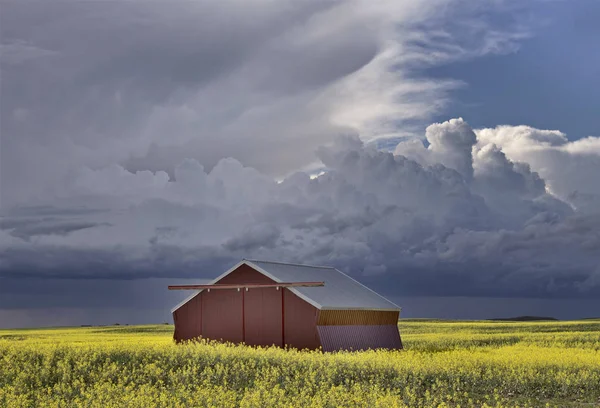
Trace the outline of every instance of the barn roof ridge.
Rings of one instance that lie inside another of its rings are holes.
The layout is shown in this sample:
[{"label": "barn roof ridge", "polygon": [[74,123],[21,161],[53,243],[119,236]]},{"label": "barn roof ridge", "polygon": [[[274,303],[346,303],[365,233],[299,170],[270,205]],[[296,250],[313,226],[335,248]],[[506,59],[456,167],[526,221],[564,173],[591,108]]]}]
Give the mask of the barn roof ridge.
[{"label": "barn roof ridge", "polygon": [[243,261],[252,262],[266,263],[282,265],[296,266],[303,267],[313,268],[326,269],[336,269],[335,267],[329,266],[324,266],[307,264],[295,263],[285,262],[266,260],[252,259],[244,258]]}]

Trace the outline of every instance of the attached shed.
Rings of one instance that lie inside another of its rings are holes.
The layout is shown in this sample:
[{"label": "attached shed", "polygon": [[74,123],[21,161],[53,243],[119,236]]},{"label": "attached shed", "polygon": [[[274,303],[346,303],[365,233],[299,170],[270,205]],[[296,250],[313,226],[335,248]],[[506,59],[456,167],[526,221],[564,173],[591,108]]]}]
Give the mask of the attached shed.
[{"label": "attached shed", "polygon": [[175,327],[174,339],[178,342],[200,338],[266,346],[271,345],[288,346],[300,349],[315,349],[322,347],[322,351],[379,349],[403,349],[397,324],[401,308],[335,268],[251,260],[243,260],[207,285],[190,285],[168,286],[173,290],[194,290],[193,294],[172,310]]}]

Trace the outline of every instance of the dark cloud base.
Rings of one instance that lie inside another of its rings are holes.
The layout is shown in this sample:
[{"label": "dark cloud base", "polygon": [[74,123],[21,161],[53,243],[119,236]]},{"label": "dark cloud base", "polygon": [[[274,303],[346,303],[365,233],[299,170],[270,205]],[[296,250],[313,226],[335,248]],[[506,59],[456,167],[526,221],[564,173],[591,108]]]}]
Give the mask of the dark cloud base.
[{"label": "dark cloud base", "polygon": [[[116,280],[42,279],[12,279],[0,279],[3,290],[0,296],[0,328],[64,326],[128,324],[153,324],[172,323],[171,308],[184,298],[187,294],[168,291],[166,286],[175,282],[182,283],[203,282],[202,280],[166,279],[143,279],[127,281]],[[598,317],[600,302],[597,297],[589,299],[576,299],[504,298],[432,296],[402,296],[389,293],[390,299],[402,306],[401,318],[481,319],[502,318],[526,315],[550,317],[567,320]]]}]

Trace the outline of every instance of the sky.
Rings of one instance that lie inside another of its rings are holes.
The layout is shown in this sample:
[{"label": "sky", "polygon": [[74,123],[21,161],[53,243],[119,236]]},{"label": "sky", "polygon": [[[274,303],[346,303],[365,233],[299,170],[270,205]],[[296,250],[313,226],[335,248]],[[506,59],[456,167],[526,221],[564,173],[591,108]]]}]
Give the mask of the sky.
[{"label": "sky", "polygon": [[0,327],[171,322],[170,309],[186,295],[166,290],[168,284],[206,282],[244,258],[334,266],[402,306],[402,316],[477,319],[536,314],[566,319],[600,316],[600,87],[599,2],[592,0],[532,0],[324,1],[125,1],[59,0],[51,2],[4,0],[0,14]]}]

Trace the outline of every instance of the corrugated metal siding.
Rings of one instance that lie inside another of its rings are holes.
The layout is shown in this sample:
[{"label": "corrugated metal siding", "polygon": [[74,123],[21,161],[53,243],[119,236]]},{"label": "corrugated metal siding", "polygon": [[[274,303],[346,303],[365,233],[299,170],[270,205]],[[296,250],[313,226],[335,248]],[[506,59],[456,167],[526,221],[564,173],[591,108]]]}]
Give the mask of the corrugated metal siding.
[{"label": "corrugated metal siding", "polygon": [[347,326],[318,326],[317,328],[323,351],[329,351],[352,350],[357,351],[371,349],[386,349],[397,350],[402,349],[402,345],[397,325],[349,325]]},{"label": "corrugated metal siding", "polygon": [[316,327],[316,323],[318,311],[315,307],[303,300],[287,289],[284,289],[284,317],[285,315],[284,324],[285,343],[293,348],[302,349],[317,349],[320,345]]},{"label": "corrugated metal siding", "polygon": [[249,345],[256,345],[265,346],[276,345],[283,346],[282,311],[282,292],[273,288],[255,288],[243,292],[244,300],[244,342]]},{"label": "corrugated metal siding", "polygon": [[320,310],[317,325],[384,325],[397,324],[399,315],[399,311],[383,311],[361,310]]}]

